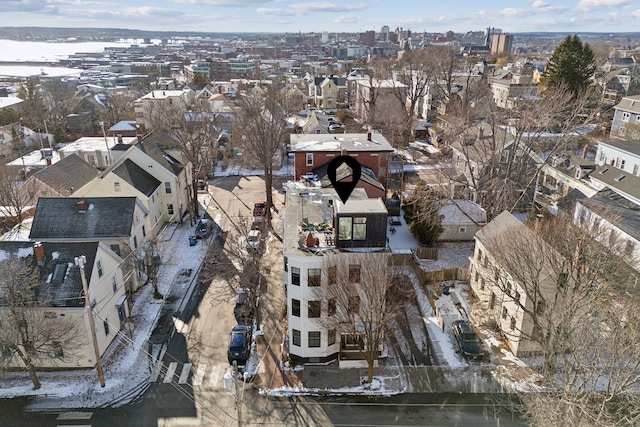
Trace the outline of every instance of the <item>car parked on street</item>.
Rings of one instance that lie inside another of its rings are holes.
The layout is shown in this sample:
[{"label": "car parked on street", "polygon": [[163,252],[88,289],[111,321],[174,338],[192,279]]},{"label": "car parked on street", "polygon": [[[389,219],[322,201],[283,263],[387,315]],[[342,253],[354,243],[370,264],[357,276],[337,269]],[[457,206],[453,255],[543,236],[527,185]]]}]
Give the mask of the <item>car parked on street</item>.
[{"label": "car parked on street", "polygon": [[198,222],[196,226],[195,233],[196,238],[200,238],[204,239],[210,236],[213,230],[213,222],[211,219],[201,218]]},{"label": "car parked on street", "polygon": [[478,359],[483,358],[484,354],[481,347],[481,342],[473,327],[468,321],[462,320],[457,320],[452,323],[453,332],[460,351],[463,356]]},{"label": "car parked on street", "polygon": [[266,206],[266,201],[262,200],[259,200],[254,203],[253,214],[253,216],[265,216],[266,214],[267,204]]},{"label": "car parked on street", "polygon": [[248,251],[255,251],[259,250],[261,243],[261,231],[259,230],[250,230],[247,236],[245,248]]},{"label": "car parked on street", "polygon": [[234,316],[238,324],[250,325],[252,321],[253,316],[252,307],[249,300],[250,296],[250,291],[246,288],[241,288],[237,290],[236,303],[234,309]]},{"label": "car parked on street", "polygon": [[227,354],[229,363],[232,364],[234,360],[239,365],[244,365],[249,357],[251,348],[251,341],[252,335],[251,328],[246,325],[235,325],[231,332],[231,338]]}]

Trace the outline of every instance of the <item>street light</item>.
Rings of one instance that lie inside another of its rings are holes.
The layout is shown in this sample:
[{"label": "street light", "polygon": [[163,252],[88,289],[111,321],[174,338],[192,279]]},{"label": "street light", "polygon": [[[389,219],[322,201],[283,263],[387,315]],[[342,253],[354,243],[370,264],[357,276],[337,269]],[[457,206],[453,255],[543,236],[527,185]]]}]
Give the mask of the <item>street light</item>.
[{"label": "street light", "polygon": [[105,387],[105,381],[104,374],[101,362],[95,328],[95,325],[90,302],[86,280],[84,266],[86,262],[86,257],[83,255],[75,257],[75,264],[80,268],[81,278],[85,299],[85,306],[89,320],[93,344],[96,360],[97,361],[96,366],[101,387]]}]

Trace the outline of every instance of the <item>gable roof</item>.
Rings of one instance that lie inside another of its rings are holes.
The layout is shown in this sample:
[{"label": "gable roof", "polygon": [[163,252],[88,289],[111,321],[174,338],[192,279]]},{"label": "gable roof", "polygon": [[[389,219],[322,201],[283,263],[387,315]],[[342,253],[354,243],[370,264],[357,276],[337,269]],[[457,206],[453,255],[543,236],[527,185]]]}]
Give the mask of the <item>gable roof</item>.
[{"label": "gable roof", "polygon": [[617,227],[636,239],[640,241],[640,206],[626,199],[610,189],[600,190],[594,197],[577,201],[581,204],[606,219]]},{"label": "gable roof", "polygon": [[439,214],[443,217],[442,224],[460,224],[467,223],[482,224],[486,223],[487,218],[486,211],[479,205],[470,200],[460,199],[455,199],[449,200],[440,208]]},{"label": "gable roof", "polygon": [[[361,181],[379,189],[384,192],[385,188],[379,181],[372,169],[371,169],[361,164],[361,172],[360,181]],[[331,188],[333,185],[328,176],[328,166],[330,162],[328,162],[314,169],[313,168],[313,173],[317,175],[318,179],[322,188]],[[336,170],[336,181],[340,182],[352,177],[353,171],[349,166],[343,163]]]},{"label": "gable roof", "polygon": [[97,169],[75,154],[70,154],[58,162],[38,172],[34,175],[34,179],[44,183],[57,191],[61,194],[68,196],[72,194],[74,190],[79,189],[98,176],[99,172]]},{"label": "gable roof", "polygon": [[123,163],[112,171],[115,174],[130,184],[139,191],[149,197],[157,189],[161,182],[127,158]]},{"label": "gable roof", "polygon": [[[94,240],[121,238],[128,238],[131,234],[133,219],[136,203],[136,197],[70,198],[45,198],[41,197],[38,201],[29,237],[35,239]],[[84,212],[80,211],[77,203],[84,200],[86,208]]]},{"label": "gable roof", "polygon": [[631,173],[622,170],[610,165],[602,165],[596,167],[595,171],[590,174],[589,177],[592,181],[598,181],[620,194],[625,194],[636,199],[640,199],[640,177],[636,176]]},{"label": "gable roof", "polygon": [[180,161],[166,152],[163,148],[168,148],[168,145],[175,143],[168,132],[160,131],[153,131],[135,145],[135,146],[176,176],[185,168]]},{"label": "gable roof", "polygon": [[133,131],[137,131],[138,127],[136,121],[128,120],[122,120],[124,121],[120,121],[109,128],[108,131],[113,132],[122,132],[126,131],[128,132]]},{"label": "gable roof", "polygon": [[622,110],[631,112],[640,113],[640,95],[631,96],[623,97],[619,104],[613,107],[617,110]]},{"label": "gable roof", "polygon": [[68,242],[43,242],[42,247],[44,251],[44,265],[38,266],[34,253],[34,244],[30,242],[22,242],[0,241],[0,260],[6,260],[12,257],[26,261],[28,264],[38,268],[39,272],[40,282],[36,289],[36,299],[52,307],[82,307],[85,303],[82,291],[83,289],[79,268],[74,261],[75,257],[82,255],[86,256],[85,273],[88,283],[90,283],[99,242],[89,242],[76,243]]}]

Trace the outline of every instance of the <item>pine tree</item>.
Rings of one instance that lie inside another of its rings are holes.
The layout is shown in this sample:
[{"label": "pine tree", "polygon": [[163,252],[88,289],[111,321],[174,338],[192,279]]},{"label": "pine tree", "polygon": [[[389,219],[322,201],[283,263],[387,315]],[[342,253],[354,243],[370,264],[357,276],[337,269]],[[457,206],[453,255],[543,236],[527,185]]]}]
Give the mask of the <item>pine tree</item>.
[{"label": "pine tree", "polygon": [[577,35],[572,36],[568,35],[558,46],[550,59],[545,71],[542,81],[543,85],[549,88],[556,88],[563,87],[573,94],[576,95],[585,89],[590,83],[596,69],[594,52],[588,43],[583,43]]}]

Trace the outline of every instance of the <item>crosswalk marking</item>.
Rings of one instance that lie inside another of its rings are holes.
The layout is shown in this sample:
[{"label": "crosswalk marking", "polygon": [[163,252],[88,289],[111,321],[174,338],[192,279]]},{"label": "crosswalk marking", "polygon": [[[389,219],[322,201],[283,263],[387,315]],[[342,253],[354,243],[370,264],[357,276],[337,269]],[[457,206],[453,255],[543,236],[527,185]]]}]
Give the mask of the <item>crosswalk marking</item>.
[{"label": "crosswalk marking", "polygon": [[193,378],[192,383],[194,386],[198,386],[202,383],[206,369],[206,365],[200,364],[199,364]]},{"label": "crosswalk marking", "polygon": [[209,385],[212,386],[220,386],[220,377],[221,371],[222,369],[220,365],[217,365],[212,367],[211,374],[209,381]]},{"label": "crosswalk marking", "polygon": [[190,363],[184,363],[182,371],[180,377],[178,381],[178,384],[183,384],[187,382],[191,369],[192,364]]},{"label": "crosswalk marking", "polygon": [[163,367],[163,363],[160,361],[158,361],[155,365],[153,370],[149,381],[152,382],[156,382],[160,374]]},{"label": "crosswalk marking", "polygon": [[163,383],[168,383],[172,381],[178,362],[171,362],[168,367],[164,378]]}]

